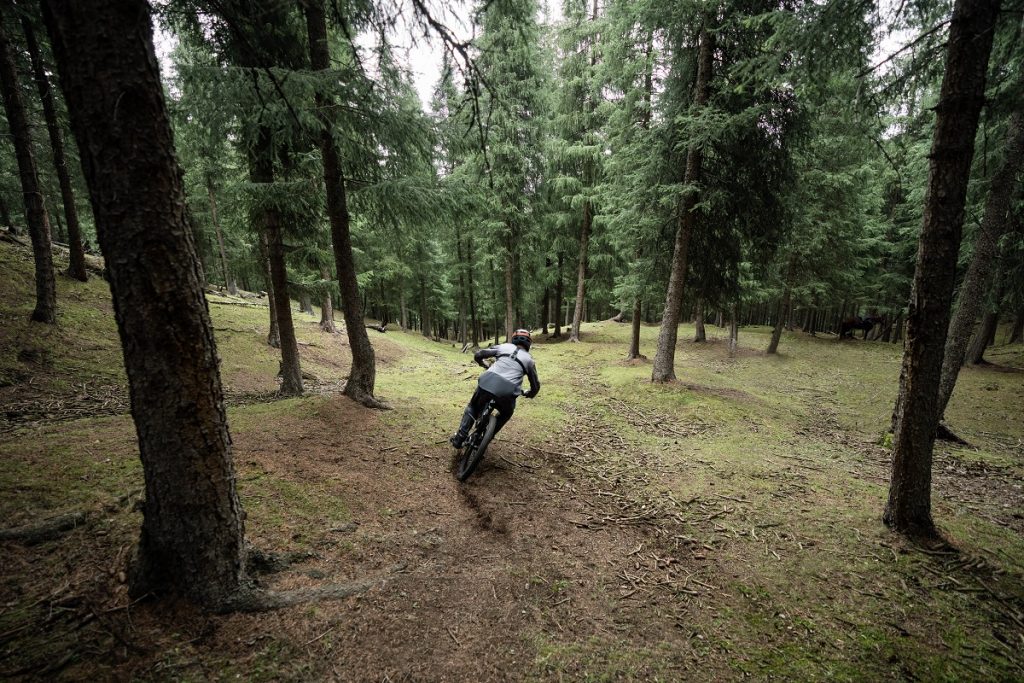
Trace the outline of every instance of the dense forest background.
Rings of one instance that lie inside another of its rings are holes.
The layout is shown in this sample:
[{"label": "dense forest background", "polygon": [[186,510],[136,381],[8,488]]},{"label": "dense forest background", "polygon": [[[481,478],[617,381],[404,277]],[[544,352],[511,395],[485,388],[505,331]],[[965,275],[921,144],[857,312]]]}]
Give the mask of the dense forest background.
[{"label": "dense forest background", "polygon": [[[263,10],[280,22],[219,4],[220,13],[182,3],[158,4],[156,20],[175,36],[166,84],[192,222],[206,279],[213,285],[262,292],[269,288],[256,211],[271,206],[280,212],[289,295],[307,306],[330,296],[338,309],[312,92],[325,88],[338,103],[329,113],[348,194],[353,248],[362,306],[368,316],[437,337],[479,344],[519,325],[573,335],[580,319],[661,320],[678,221],[688,200],[695,207],[682,305],[685,317],[724,323],[735,305],[739,321],[836,332],[842,319],[858,314],[883,318],[871,335],[898,342],[911,282],[927,177],[926,166],[950,6],[936,2],[876,7],[869,3],[782,7],[753,3],[710,12],[697,3],[669,9],[644,2],[565,3],[560,21],[546,24],[540,6],[526,2],[491,2],[471,12],[473,44],[445,43],[444,69],[431,102],[419,102],[401,55],[392,48],[394,17],[387,6],[351,7],[330,34],[333,61],[328,79],[311,72],[300,8],[272,1]],[[989,188],[1007,156],[1011,116],[1020,99],[1020,23],[1010,14],[998,26],[968,198],[961,273],[969,262]],[[1021,231],[1010,226],[1000,238],[984,295],[989,337],[997,314],[1019,323],[1022,303]],[[32,91],[27,56],[19,65],[37,148],[41,183],[56,242],[68,243],[65,213],[39,98]],[[76,152],[59,96],[55,99],[83,240],[94,250],[97,243]],[[5,224],[25,225],[12,139],[2,139],[0,184]],[[266,131],[275,161],[273,180],[254,182],[249,162],[258,127]],[[714,47],[705,102],[693,100],[701,26]],[[689,148],[702,154],[698,178],[685,178]],[[404,20],[420,41],[432,34],[417,14]],[[17,47],[24,41],[13,16],[6,17]]]}]

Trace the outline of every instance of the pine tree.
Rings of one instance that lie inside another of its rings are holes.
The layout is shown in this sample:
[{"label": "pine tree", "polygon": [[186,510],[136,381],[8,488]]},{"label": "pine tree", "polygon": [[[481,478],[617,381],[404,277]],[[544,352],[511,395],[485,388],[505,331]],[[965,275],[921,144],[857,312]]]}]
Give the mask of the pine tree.
[{"label": "pine tree", "polygon": [[52,257],[50,227],[34,154],[32,148],[31,133],[19,82],[13,49],[5,27],[5,13],[0,11],[0,88],[15,150],[25,207],[25,215],[32,246],[35,265],[36,301],[31,320],[51,324],[56,323],[56,289]]}]

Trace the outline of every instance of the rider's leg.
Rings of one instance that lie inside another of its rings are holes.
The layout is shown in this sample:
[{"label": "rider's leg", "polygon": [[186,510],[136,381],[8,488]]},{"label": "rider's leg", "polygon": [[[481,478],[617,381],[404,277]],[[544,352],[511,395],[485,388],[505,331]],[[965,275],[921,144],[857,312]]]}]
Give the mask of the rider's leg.
[{"label": "rider's leg", "polygon": [[451,439],[452,445],[459,449],[468,436],[471,428],[481,411],[492,396],[490,393],[478,387],[466,407],[464,411],[461,423],[456,433]]},{"label": "rider's leg", "polygon": [[506,397],[496,399],[498,411],[495,433],[496,435],[513,415],[516,403],[516,396]]}]

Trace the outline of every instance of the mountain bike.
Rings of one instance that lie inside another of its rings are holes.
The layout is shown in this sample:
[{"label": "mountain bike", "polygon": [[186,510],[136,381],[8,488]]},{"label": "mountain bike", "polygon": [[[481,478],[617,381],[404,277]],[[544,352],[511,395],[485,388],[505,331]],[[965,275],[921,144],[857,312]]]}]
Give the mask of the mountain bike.
[{"label": "mountain bike", "polygon": [[495,435],[497,424],[497,403],[492,399],[486,405],[475,422],[469,436],[461,449],[457,452],[454,465],[454,473],[459,482],[465,482],[475,469],[483,458],[486,449]]}]

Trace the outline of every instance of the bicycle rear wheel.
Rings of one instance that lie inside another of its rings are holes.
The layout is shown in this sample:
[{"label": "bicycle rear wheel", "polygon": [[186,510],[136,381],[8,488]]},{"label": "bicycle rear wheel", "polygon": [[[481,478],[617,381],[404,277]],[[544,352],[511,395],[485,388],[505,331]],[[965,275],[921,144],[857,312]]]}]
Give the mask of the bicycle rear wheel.
[{"label": "bicycle rear wheel", "polygon": [[497,417],[493,412],[488,419],[482,435],[477,430],[472,434],[457,463],[455,475],[460,482],[465,482],[482,460],[487,447],[493,438],[496,431]]}]

